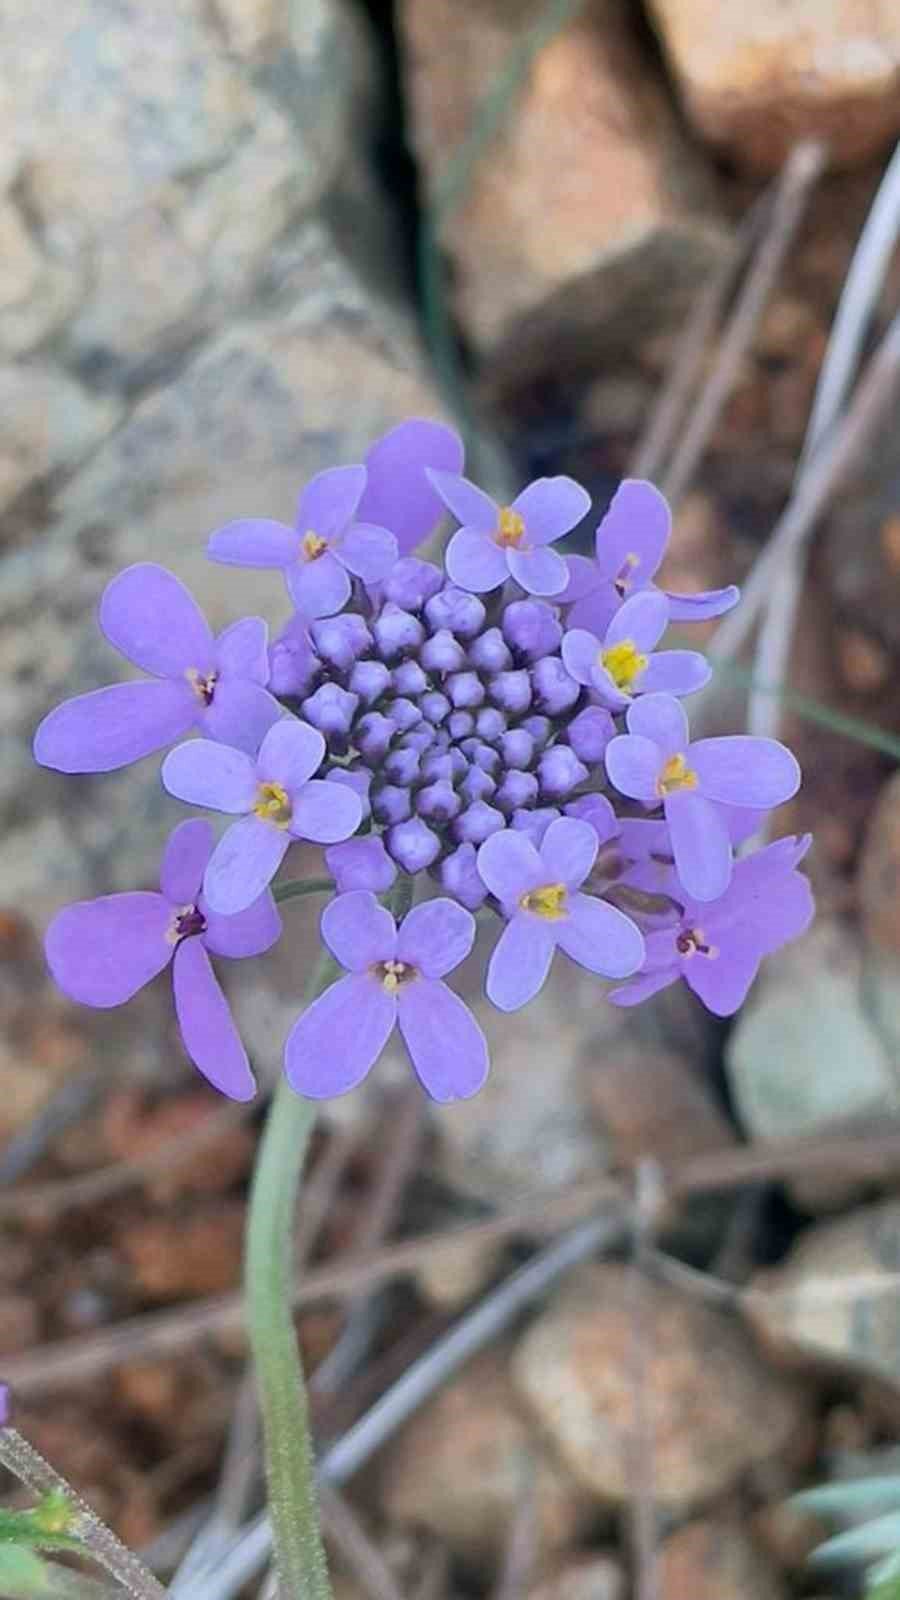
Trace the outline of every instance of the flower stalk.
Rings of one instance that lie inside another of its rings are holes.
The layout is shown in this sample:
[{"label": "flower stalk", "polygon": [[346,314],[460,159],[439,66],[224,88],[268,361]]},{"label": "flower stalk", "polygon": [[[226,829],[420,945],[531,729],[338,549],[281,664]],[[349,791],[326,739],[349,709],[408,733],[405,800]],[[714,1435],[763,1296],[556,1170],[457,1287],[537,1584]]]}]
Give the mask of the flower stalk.
[{"label": "flower stalk", "polygon": [[[245,1288],[248,1327],[261,1411],[273,1543],[280,1593],[291,1600],[330,1600],[331,1593],[316,1497],[314,1456],[307,1394],[291,1308],[293,1286],[292,1245],[298,1191],[317,1108],[314,1103],[295,1094],[283,1077],[276,1088],[258,1153],[249,1202],[245,1259]],[[334,976],[334,964],[327,952],[322,955],[308,985],[305,1003],[310,1004]]]}]

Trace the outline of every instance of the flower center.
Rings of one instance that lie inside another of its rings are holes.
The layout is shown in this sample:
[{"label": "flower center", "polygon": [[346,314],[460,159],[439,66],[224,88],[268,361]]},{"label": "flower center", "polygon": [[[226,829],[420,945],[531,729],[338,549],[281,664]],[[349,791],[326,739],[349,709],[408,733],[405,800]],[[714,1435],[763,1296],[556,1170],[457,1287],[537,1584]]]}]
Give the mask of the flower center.
[{"label": "flower center", "polygon": [[218,675],[215,671],[204,675],[195,668],[190,668],[184,673],[198,699],[205,708],[212,703]]},{"label": "flower center", "polygon": [[182,906],[177,909],[166,932],[166,940],[174,945],[184,938],[200,935],[206,931],[207,920],[194,902]]},{"label": "flower center", "polygon": [[567,887],[561,883],[545,885],[527,892],[521,896],[519,904],[522,909],[549,921],[562,920],[567,914]]},{"label": "flower center", "polygon": [[695,954],[699,954],[709,959],[716,959],[719,954],[718,948],[706,942],[706,936],[701,928],[693,928],[682,932],[676,939],[676,946],[680,954],[687,959]]},{"label": "flower center", "polygon": [[630,573],[639,565],[639,557],[634,553],[629,553],[626,558],[614,582],[614,589],[620,598],[624,598],[631,587]]},{"label": "flower center", "polygon": [[292,817],[292,807],[287,793],[281,784],[270,782],[264,782],[259,785],[253,812],[259,819],[271,822],[280,827],[287,827]]},{"label": "flower center", "polygon": [[669,758],[663,767],[657,782],[657,792],[663,797],[681,790],[692,790],[698,787],[697,774],[687,766],[685,756],[680,753]]},{"label": "flower center", "polygon": [[327,549],[327,540],[311,530],[302,535],[300,549],[300,559],[308,562],[318,559]]},{"label": "flower center", "polygon": [[386,993],[394,995],[401,986],[414,980],[417,975],[417,969],[411,964],[392,959],[383,962],[377,963],[373,969],[373,974],[381,984]]},{"label": "flower center", "polygon": [[647,656],[639,652],[633,640],[626,639],[609,648],[600,652],[600,663],[609,674],[617,688],[624,693],[629,692],[635,680],[647,665]]},{"label": "flower center", "polygon": [[510,507],[500,509],[495,537],[496,543],[502,547],[518,547],[521,543],[525,533],[525,522],[521,515],[516,512]]}]

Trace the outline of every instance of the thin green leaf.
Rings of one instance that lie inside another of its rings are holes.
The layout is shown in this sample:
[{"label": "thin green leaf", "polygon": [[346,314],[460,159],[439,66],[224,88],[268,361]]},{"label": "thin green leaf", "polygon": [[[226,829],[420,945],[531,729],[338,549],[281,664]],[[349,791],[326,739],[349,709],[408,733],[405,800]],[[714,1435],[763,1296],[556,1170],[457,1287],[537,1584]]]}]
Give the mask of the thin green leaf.
[{"label": "thin green leaf", "polygon": [[813,697],[801,694],[794,690],[759,684],[748,669],[734,663],[713,663],[715,671],[756,692],[778,696],[786,706],[808,721],[881,752],[900,763],[900,737],[874,724],[830,707]]},{"label": "thin green leaf", "polygon": [[278,904],[290,899],[309,895],[327,893],[331,892],[334,888],[333,880],[327,878],[291,881],[277,885],[273,890],[273,897]]}]

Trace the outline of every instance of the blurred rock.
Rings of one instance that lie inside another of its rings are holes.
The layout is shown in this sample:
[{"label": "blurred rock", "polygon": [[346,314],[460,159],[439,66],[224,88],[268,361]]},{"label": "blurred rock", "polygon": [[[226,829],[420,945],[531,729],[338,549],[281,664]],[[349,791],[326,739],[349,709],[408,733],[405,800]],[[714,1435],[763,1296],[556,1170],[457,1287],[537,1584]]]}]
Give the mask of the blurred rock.
[{"label": "blurred rock", "polygon": [[763,172],[776,172],[799,139],[815,137],[829,143],[831,163],[842,168],[858,164],[882,150],[900,130],[900,14],[891,0],[762,0],[750,13],[726,4],[710,7],[706,0],[650,0],[650,14],[674,69],[689,116],[703,136],[727,152],[738,164]]},{"label": "blurred rock", "polygon": [[754,1539],[780,1570],[793,1574],[802,1572],[813,1549],[827,1537],[827,1529],[823,1523],[789,1499],[769,1503],[760,1507],[751,1520]]},{"label": "blurred rock", "polygon": [[96,395],[58,370],[23,364],[0,366],[0,411],[4,418],[4,433],[0,448],[0,513],[4,512],[22,491],[56,473],[74,468],[113,427],[122,415],[121,402],[111,395]]},{"label": "blurred rock", "polygon": [[695,1156],[735,1146],[736,1135],[700,1077],[680,1055],[622,1040],[609,1049],[602,1061],[592,1060],[583,1067],[583,1081],[595,1116],[611,1141],[616,1165],[631,1165],[648,1155],[668,1167],[677,1167]]},{"label": "blurred rock", "polygon": [[777,962],[770,962],[738,1019],[726,1045],[726,1063],[730,1085],[743,1126],[752,1137],[775,1140],[809,1135],[900,1115],[900,1084],[883,1043],[865,1010],[860,980],[861,955],[852,935],[840,922],[821,920],[803,940],[781,952]]},{"label": "blurred rock", "polygon": [[155,777],[156,759],[99,779],[36,775],[27,747],[37,719],[59,698],[126,675],[125,664],[103,641],[92,620],[104,585],[118,568],[151,555],[187,581],[217,629],[241,614],[260,612],[277,627],[290,610],[282,583],[271,575],[232,571],[205,560],[205,539],[217,525],[245,513],[293,519],[297,493],[304,480],[326,465],[360,459],[372,437],[407,415],[440,413],[413,327],[404,312],[375,292],[325,227],[313,221],[269,256],[267,311],[236,321],[206,345],[172,382],[139,402],[125,422],[58,494],[52,527],[0,563],[6,623],[0,648],[0,720],[11,732],[10,760],[4,763],[3,805],[6,820],[0,852],[0,875],[9,901],[24,899],[41,914],[85,893],[128,888],[154,877],[161,840],[178,816]]},{"label": "blurred rock", "polygon": [[423,1298],[436,1309],[450,1311],[461,1308],[489,1283],[495,1273],[502,1246],[493,1240],[477,1240],[443,1244],[416,1272],[416,1285]]},{"label": "blurred rock", "polygon": [[[728,234],[716,216],[710,175],[681,135],[662,86],[637,42],[630,8],[619,0],[596,0],[550,38],[543,47],[441,230],[453,267],[453,296],[465,333],[488,363],[484,382],[493,389],[548,370],[556,377],[574,368],[593,374],[661,325],[673,326],[703,276],[725,247]],[[398,10],[412,113],[412,139],[433,199],[439,205],[448,164],[471,130],[476,113],[522,44],[523,35],[543,15],[540,0],[404,0]]]},{"label": "blurred rock", "polygon": [[518,1405],[509,1380],[508,1352],[496,1350],[477,1358],[440,1394],[423,1407],[381,1457],[377,1482],[381,1508],[390,1519],[428,1529],[446,1542],[455,1553],[477,1565],[492,1564],[504,1549],[511,1520],[530,1474],[534,1474],[536,1555],[541,1567],[553,1553],[568,1548],[585,1520],[586,1499],[569,1473],[548,1454]]},{"label": "blurred rock", "polygon": [[[66,354],[104,385],[135,381],[141,362],[176,350],[220,323],[262,270],[273,244],[291,221],[312,207],[333,181],[347,151],[361,39],[338,0],[308,0],[302,7],[279,4],[215,8],[194,0],[177,0],[162,16],[130,2],[111,10],[102,0],[87,0],[76,15],[48,0],[10,0],[5,17],[6,54],[2,101],[6,146],[4,185],[7,189],[5,271],[19,276],[0,303],[0,345],[15,354],[44,340],[78,309],[62,340]],[[244,63],[264,41],[271,47],[264,63]]]},{"label": "blurred rock", "polygon": [[37,1302],[25,1294],[5,1293],[0,1295],[0,1355],[5,1356],[28,1350],[39,1343],[42,1320]]},{"label": "blurred rock", "polygon": [[168,1213],[151,1216],[137,1223],[131,1218],[123,1228],[119,1241],[119,1248],[132,1270],[137,1291],[151,1301],[165,1301],[186,1297],[217,1294],[236,1287],[240,1280],[244,1224],[244,1207],[238,1201],[219,1200],[180,1216]]},{"label": "blurred rock", "polygon": [[900,1202],[891,1200],[859,1210],[842,1219],[813,1225],[799,1239],[781,1267],[756,1275],[744,1305],[748,1319],[768,1352],[791,1367],[822,1363],[888,1382],[897,1391],[900,1385]]},{"label": "blurred rock", "polygon": [[625,1574],[620,1564],[611,1555],[595,1554],[584,1554],[575,1558],[570,1558],[546,1576],[542,1582],[527,1591],[526,1600],[624,1600],[626,1589]]},{"label": "blurred rock", "polygon": [[109,1096],[102,1113],[102,1129],[106,1160],[135,1163],[164,1150],[168,1157],[166,1163],[144,1179],[143,1186],[155,1202],[165,1205],[182,1193],[220,1193],[230,1188],[250,1170],[255,1144],[254,1136],[248,1125],[234,1125],[181,1154],[180,1147],[195,1134],[199,1135],[211,1118],[220,1117],[223,1103],[212,1099],[204,1089],[167,1098],[153,1107],[139,1091],[125,1088]]},{"label": "blurred rock", "polygon": [[749,1538],[737,1518],[691,1522],[664,1540],[659,1552],[659,1600],[779,1600],[784,1592],[775,1569]]},{"label": "blurred rock", "polygon": [[633,1365],[635,1287],[653,1351],[642,1373],[648,1412],[654,1426],[653,1489],[659,1505],[679,1515],[732,1488],[750,1468],[788,1453],[805,1411],[800,1393],[764,1367],[739,1328],[724,1316],[661,1285],[644,1282],[636,1287],[626,1268],[615,1264],[580,1268],[520,1341],[513,1364],[514,1381],[544,1430],[582,1486],[602,1502],[625,1506],[630,1500],[634,1418]]},{"label": "blurred rock", "polygon": [[900,773],[896,773],[884,784],[867,829],[860,863],[858,880],[860,915],[867,938],[880,949],[900,955]]}]

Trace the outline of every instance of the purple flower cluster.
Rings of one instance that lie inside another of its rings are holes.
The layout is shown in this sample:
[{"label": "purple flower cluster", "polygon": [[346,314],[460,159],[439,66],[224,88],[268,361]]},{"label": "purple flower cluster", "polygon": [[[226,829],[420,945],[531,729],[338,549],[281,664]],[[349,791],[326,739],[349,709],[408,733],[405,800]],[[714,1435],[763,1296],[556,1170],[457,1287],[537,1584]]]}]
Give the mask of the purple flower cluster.
[{"label": "purple flower cluster", "polygon": [[[520,1008],[540,991],[556,951],[618,985],[609,998],[627,1006],[682,977],[712,1011],[727,1016],[740,1005],[762,958],[809,924],[812,898],[797,865],[809,841],[786,840],[735,862],[735,847],[800,785],[795,758],[776,741],[738,736],[691,741],[681,699],[706,684],[710,668],[698,651],[657,648],[670,622],[719,616],[738,601],[733,587],[696,596],[671,596],[654,584],[671,527],[667,503],[649,483],[625,481],[597,529],[595,559],[564,555],[552,547],[590,512],[588,494],[568,477],[539,479],[502,507],[464,478],[461,441],[443,424],[410,420],[375,442],[364,464],[320,472],[301,494],[295,525],[243,517],[212,534],[207,553],[217,563],[281,570],[295,612],[271,644],[263,620],[246,617],[215,638],[189,594],[168,571],[148,563],[129,568],[108,586],[99,611],[105,636],[150,678],[97,690],[52,710],[35,734],[36,759],[63,772],[108,772],[196,732],[164,758],[161,781],[173,797],[233,818],[215,844],[208,822],[185,823],[172,834],[163,864],[162,894],[115,895],[62,910],[47,933],[48,960],[62,989],[87,1005],[122,1003],[172,960],[177,1012],[188,1053],[216,1087],[239,1099],[253,1092],[253,1077],[207,955],[255,955],[274,942],[280,927],[268,887],[295,839],[321,844],[337,892],[322,916],[322,939],[346,973],[300,1017],[286,1044],[285,1069],[295,1090],[316,1098],[346,1092],[368,1072],[397,1024],[423,1086],[439,1102],[474,1094],[487,1074],[486,1044],[476,1021],[443,980],[470,952],[480,907],[503,919],[487,971],[487,998],[503,1012]],[[413,553],[449,509],[458,523],[441,566]],[[398,926],[389,907],[410,902],[410,878],[422,874],[440,892],[409,910]]]}]

